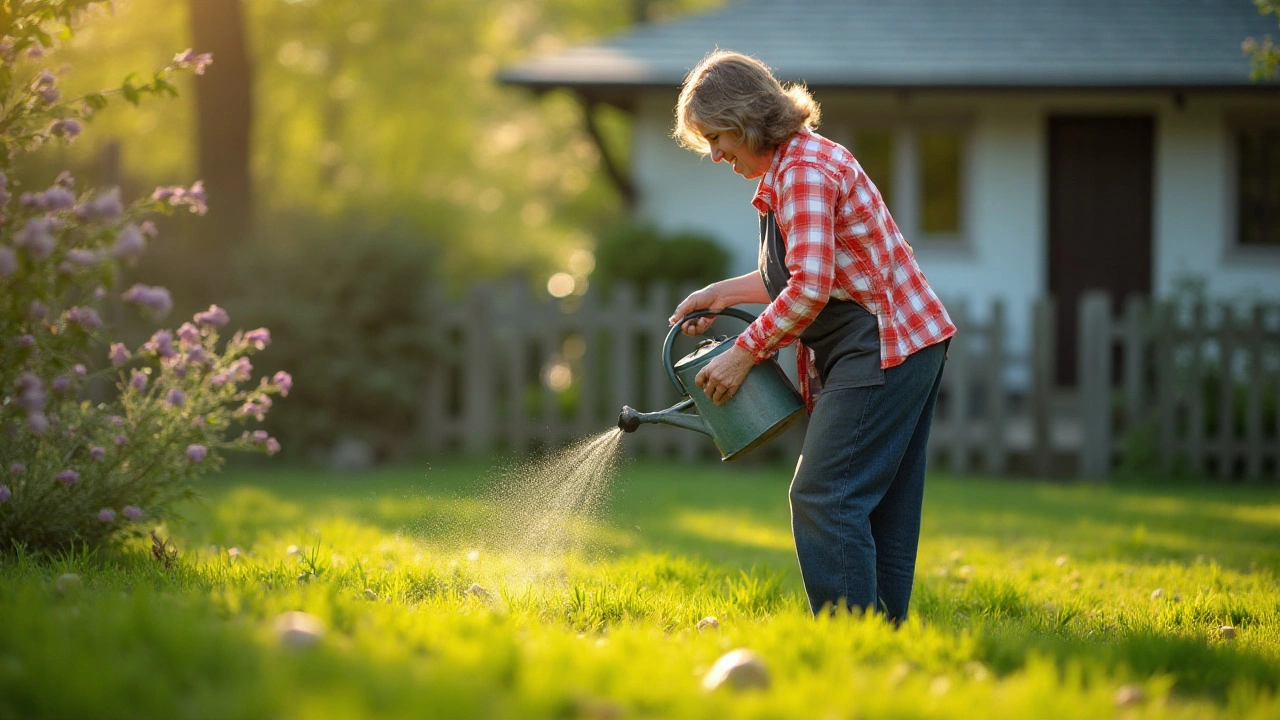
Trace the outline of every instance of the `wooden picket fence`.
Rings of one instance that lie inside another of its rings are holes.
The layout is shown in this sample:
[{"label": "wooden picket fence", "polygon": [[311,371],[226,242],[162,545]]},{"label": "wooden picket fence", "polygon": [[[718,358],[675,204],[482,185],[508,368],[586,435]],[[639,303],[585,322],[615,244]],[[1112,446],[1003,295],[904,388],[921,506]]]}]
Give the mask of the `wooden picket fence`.
[{"label": "wooden picket fence", "polygon": [[[1058,388],[1055,383],[1055,307],[1046,299],[1033,306],[1029,350],[1015,354],[1007,341],[1007,308],[998,301],[979,313],[962,301],[947,304],[960,331],[951,346],[929,446],[932,464],[955,472],[1105,478],[1130,454],[1144,457],[1159,470],[1180,470],[1226,478],[1276,478],[1280,471],[1280,439],[1276,418],[1280,390],[1280,307],[1257,306],[1243,323],[1229,311],[1200,308],[1179,313],[1172,305],[1131,300],[1114,316],[1107,296],[1096,293],[1081,298],[1077,388]],[[514,283],[472,286],[462,299],[436,298],[439,350],[433,357],[421,417],[421,439],[430,452],[520,453],[559,445],[614,428],[623,404],[645,411],[665,409],[682,399],[667,377],[661,352],[671,309],[691,288],[617,286],[610,293],[556,300]],[[647,424],[626,438],[626,448],[640,455],[698,460],[719,458],[712,441],[699,433]],[[775,441],[736,463],[797,457],[804,438],[803,420]],[[740,320],[718,319],[712,333],[733,334],[742,329]],[[681,337],[676,344],[676,358],[692,349],[695,341]],[[778,358],[788,371],[794,361],[789,355]]]}]

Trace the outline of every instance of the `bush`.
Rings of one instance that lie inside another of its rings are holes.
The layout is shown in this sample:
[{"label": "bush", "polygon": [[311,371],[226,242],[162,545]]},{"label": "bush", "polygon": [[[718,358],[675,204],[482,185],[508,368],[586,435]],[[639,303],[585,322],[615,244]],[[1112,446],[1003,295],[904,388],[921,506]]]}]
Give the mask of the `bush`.
[{"label": "bush", "polygon": [[425,291],[431,287],[434,248],[411,226],[358,217],[336,220],[282,217],[269,224],[279,229],[268,232],[241,257],[237,312],[273,328],[280,345],[276,358],[298,381],[299,391],[267,421],[269,429],[295,451],[322,458],[346,437],[366,443],[380,459],[403,452],[415,427],[415,419],[423,397],[427,363],[433,343]]},{"label": "bush", "polygon": [[591,279],[606,290],[616,282],[630,282],[642,287],[658,282],[665,282],[673,286],[691,283],[703,285],[725,278],[729,262],[728,253],[710,237],[692,232],[665,234],[649,225],[624,225],[600,236],[595,255],[596,264]]},{"label": "bush", "polygon": [[[186,51],[143,86],[127,81],[118,89],[63,102],[53,73],[25,67],[23,60],[38,60],[52,40],[44,27],[61,23],[69,35],[74,18],[90,1],[21,3],[0,40],[0,106],[8,110],[0,134],[0,354],[0,553],[21,546],[34,551],[54,551],[82,544],[95,545],[143,532],[143,521],[169,517],[174,500],[191,495],[192,480],[220,466],[220,451],[234,449],[276,451],[280,445],[263,431],[232,436],[232,426],[249,418],[262,419],[275,394],[286,394],[292,382],[286,373],[246,388],[252,368],[247,356],[271,342],[265,328],[220,343],[218,328],[228,323],[227,313],[214,306],[175,331],[162,329],[133,353],[120,343],[110,343],[99,311],[124,262],[135,260],[156,232],[144,215],[184,207],[203,214],[205,207],[201,186],[160,188],[149,198],[125,206],[117,189],[75,191],[75,180],[66,172],[41,192],[24,192],[4,173],[25,153],[47,142],[71,142],[81,131],[83,122],[116,94],[135,104],[143,95],[173,95],[168,77],[182,67],[201,72],[209,57]],[[161,318],[172,306],[165,288],[134,285],[121,298]],[[91,380],[115,376],[117,397],[95,403],[84,397]]]}]

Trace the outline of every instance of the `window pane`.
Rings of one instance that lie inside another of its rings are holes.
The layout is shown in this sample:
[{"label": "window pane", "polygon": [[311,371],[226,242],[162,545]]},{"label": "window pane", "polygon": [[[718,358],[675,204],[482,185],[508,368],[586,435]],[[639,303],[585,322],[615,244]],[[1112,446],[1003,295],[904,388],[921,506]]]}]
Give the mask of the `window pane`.
[{"label": "window pane", "polygon": [[922,230],[927,233],[959,234],[960,230],[960,191],[961,137],[957,131],[925,131],[920,134],[921,167],[922,171]]},{"label": "window pane", "polygon": [[890,196],[893,183],[892,170],[893,164],[892,147],[892,132],[880,130],[862,130],[854,133],[852,152],[865,172],[880,192],[892,215],[893,209]]},{"label": "window pane", "polygon": [[1280,246],[1280,129],[1261,128],[1241,131],[1237,139],[1238,174],[1238,220],[1240,244],[1248,246]]}]

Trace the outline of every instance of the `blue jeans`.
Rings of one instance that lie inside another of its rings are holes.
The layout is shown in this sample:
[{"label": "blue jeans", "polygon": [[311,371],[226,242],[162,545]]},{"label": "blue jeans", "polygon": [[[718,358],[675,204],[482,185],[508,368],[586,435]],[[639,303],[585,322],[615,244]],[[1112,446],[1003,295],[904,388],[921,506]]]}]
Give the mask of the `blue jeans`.
[{"label": "blue jeans", "polygon": [[883,385],[822,391],[816,401],[790,491],[792,525],[804,586],[813,612],[839,607],[879,611],[896,624],[906,618],[912,587],[919,535],[926,463],[926,448],[943,369],[946,347],[941,343],[913,353],[906,361],[885,371]]}]

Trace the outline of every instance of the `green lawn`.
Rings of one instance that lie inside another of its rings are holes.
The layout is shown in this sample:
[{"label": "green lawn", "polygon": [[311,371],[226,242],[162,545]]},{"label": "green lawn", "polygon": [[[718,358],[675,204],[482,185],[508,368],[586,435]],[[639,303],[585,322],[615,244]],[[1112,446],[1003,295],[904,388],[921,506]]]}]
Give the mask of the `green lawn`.
[{"label": "green lawn", "polygon": [[[575,552],[551,565],[510,553],[521,544],[519,528],[497,533],[490,497],[498,471],[485,462],[450,462],[351,475],[285,469],[229,471],[203,485],[209,501],[186,511],[189,522],[164,528],[179,557],[166,571],[141,542],[122,551],[48,560],[9,556],[0,560],[0,717],[185,718],[468,718],[825,718],[1280,717],[1280,491],[1252,488],[1059,485],[931,476],[911,622],[897,630],[860,618],[811,619],[804,603],[790,537],[786,493],[789,468],[626,463],[617,472],[603,517],[567,524]],[[703,690],[702,677],[719,656],[740,646],[759,653],[771,677],[769,690]],[[278,638],[273,621],[289,610],[304,610],[324,622],[324,635],[312,647],[296,648]],[[57,589],[57,577],[77,573],[80,585]],[[720,629],[694,629],[706,615],[718,617]],[[466,592],[475,582],[490,596]]]}]

